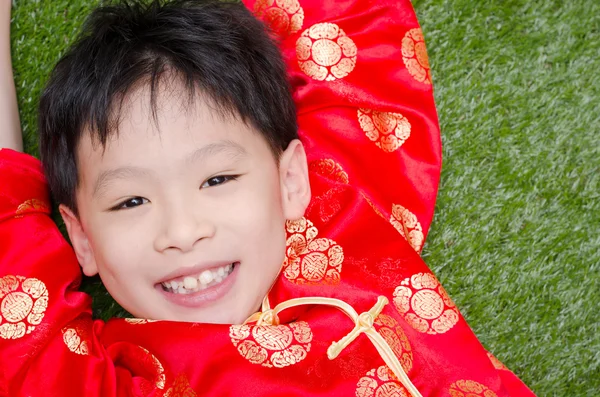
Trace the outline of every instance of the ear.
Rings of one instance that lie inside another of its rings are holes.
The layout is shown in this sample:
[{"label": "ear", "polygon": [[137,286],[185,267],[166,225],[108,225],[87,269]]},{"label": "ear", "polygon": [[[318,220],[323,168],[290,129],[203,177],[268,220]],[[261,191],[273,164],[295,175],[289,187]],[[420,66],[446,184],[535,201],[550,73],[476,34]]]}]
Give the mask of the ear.
[{"label": "ear", "polygon": [[86,276],[95,276],[98,272],[94,254],[92,248],[80,222],[76,215],[67,207],[61,204],[59,210],[66,227],[70,239],[78,260],[83,272]]},{"label": "ear", "polygon": [[288,220],[296,220],[303,216],[311,198],[311,193],[308,172],[308,168],[306,154],[302,143],[298,139],[294,139],[288,146],[286,150],[281,154],[279,167],[284,215]]}]

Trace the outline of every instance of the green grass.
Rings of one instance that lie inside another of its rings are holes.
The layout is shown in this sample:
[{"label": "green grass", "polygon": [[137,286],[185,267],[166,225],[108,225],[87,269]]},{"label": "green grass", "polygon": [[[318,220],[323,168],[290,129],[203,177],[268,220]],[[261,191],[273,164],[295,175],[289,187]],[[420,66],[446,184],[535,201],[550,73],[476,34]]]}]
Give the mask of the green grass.
[{"label": "green grass", "polygon": [[[442,281],[485,346],[516,372],[540,396],[595,396],[600,394],[600,321],[597,316],[600,299],[600,139],[600,115],[598,108],[600,81],[600,3],[595,0],[564,1],[520,0],[471,1],[461,0],[413,0],[429,47],[444,145],[444,168],[435,218],[423,256]],[[18,1],[14,13],[13,52],[26,151],[36,155],[36,102],[47,75],[94,2],[81,0]],[[92,281],[85,285],[97,297],[95,310],[108,316],[120,310]]]}]

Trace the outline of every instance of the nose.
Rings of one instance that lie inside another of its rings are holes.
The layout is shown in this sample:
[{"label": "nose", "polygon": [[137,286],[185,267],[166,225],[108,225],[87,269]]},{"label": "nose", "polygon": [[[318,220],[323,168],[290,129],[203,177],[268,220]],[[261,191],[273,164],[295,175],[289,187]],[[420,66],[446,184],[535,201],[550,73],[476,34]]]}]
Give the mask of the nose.
[{"label": "nose", "polygon": [[199,241],[213,236],[215,232],[215,224],[209,220],[205,211],[199,210],[197,203],[187,203],[182,200],[178,201],[165,206],[164,210],[161,215],[161,225],[155,239],[155,249],[160,252],[167,250],[178,250],[184,252],[192,250],[195,244]]}]

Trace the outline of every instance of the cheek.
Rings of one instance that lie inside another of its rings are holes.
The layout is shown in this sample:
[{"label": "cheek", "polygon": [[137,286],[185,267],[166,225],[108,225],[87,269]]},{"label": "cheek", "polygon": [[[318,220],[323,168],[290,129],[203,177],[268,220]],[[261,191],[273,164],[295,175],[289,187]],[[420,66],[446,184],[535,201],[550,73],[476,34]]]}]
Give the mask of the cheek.
[{"label": "cheek", "polygon": [[228,218],[227,223],[236,230],[237,237],[241,239],[240,243],[249,249],[262,249],[264,255],[265,248],[270,252],[274,251],[283,253],[285,249],[285,223],[279,187],[264,183],[258,184],[239,192],[234,201],[223,205],[222,214]]},{"label": "cheek", "polygon": [[263,233],[268,232],[274,228],[279,227],[284,227],[285,221],[280,193],[280,191],[273,186],[264,185],[259,188],[251,189],[244,194],[241,205],[236,212],[237,217],[250,229],[259,230]]},{"label": "cheek", "polygon": [[99,271],[103,279],[109,277],[119,282],[139,274],[140,263],[143,263],[143,255],[146,244],[144,241],[144,235],[133,225],[110,223],[104,223],[95,225],[95,233],[91,236],[90,240],[94,253]]}]

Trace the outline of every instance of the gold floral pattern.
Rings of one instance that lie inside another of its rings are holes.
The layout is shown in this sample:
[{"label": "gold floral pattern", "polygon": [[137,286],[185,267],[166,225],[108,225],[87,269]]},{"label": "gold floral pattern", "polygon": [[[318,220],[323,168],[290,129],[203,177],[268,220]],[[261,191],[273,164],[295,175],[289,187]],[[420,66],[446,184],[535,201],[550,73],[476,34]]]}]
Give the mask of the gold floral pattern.
[{"label": "gold floral pattern", "polygon": [[349,191],[345,185],[337,185],[326,191],[325,193],[313,196],[309,207],[307,208],[306,213],[313,216],[313,210],[316,209],[319,219],[324,223],[330,222],[344,207],[344,198],[349,196],[345,194]]},{"label": "gold floral pattern", "polygon": [[157,357],[152,354],[146,349],[139,347],[145,353],[142,359],[143,367],[148,367],[153,369],[154,376],[153,383],[156,388],[160,390],[164,390],[166,382],[166,376],[164,367]]},{"label": "gold floral pattern", "polygon": [[420,253],[424,242],[424,236],[421,225],[416,216],[406,208],[399,204],[392,204],[392,212],[389,220],[396,229],[409,243],[414,250],[418,253]]},{"label": "gold floral pattern", "polygon": [[389,368],[385,365],[378,368],[370,370],[366,375],[359,380],[356,391],[356,397],[411,397],[406,389],[397,379]]},{"label": "gold floral pattern", "polygon": [[394,304],[399,313],[403,315],[407,322],[415,329],[420,332],[431,334],[440,334],[448,331],[459,321],[459,316],[458,311],[446,292],[432,273],[419,273],[402,281],[400,286],[397,287],[394,292]]},{"label": "gold floral pattern", "polygon": [[130,324],[146,324],[159,321],[159,320],[144,319],[138,318],[125,318],[124,321]]},{"label": "gold floral pattern", "polygon": [[405,372],[407,373],[412,369],[413,361],[413,356],[410,344],[408,339],[402,328],[394,318],[385,314],[380,314],[374,322],[375,328],[387,343],[390,347],[400,362]]},{"label": "gold floral pattern", "polygon": [[405,141],[410,137],[411,129],[411,125],[407,119],[401,113],[381,112],[369,109],[358,109],[357,116],[360,126],[370,140],[375,142],[376,146],[386,152],[392,152],[400,148]]},{"label": "gold floral pattern", "polygon": [[431,78],[429,62],[423,35],[420,28],[414,28],[406,32],[406,33],[402,40],[402,54],[404,63],[408,71],[413,78],[419,82],[426,84],[431,84]]},{"label": "gold floral pattern", "polygon": [[8,275],[0,278],[0,337],[4,339],[18,339],[30,333],[41,323],[48,304],[48,292],[44,283],[36,278],[28,278],[21,276]]},{"label": "gold floral pattern", "polygon": [[308,322],[301,321],[285,325],[231,325],[230,332],[231,341],[241,355],[251,363],[261,365],[265,367],[274,367],[281,368],[293,365],[298,363],[305,359],[311,347],[311,343],[313,335]]},{"label": "gold floral pattern", "polygon": [[506,371],[510,370],[499,360],[490,352],[486,352],[488,357],[492,363],[493,367],[499,370],[508,370]]},{"label": "gold floral pattern", "polygon": [[254,6],[254,12],[256,16],[264,21],[271,29],[275,33],[283,37],[298,32],[302,27],[304,19],[304,12],[298,0],[257,0]]},{"label": "gold floral pattern", "polygon": [[470,380],[458,380],[450,386],[449,393],[451,397],[497,397],[497,394],[491,390],[487,387],[477,382]]},{"label": "gold floral pattern", "polygon": [[309,170],[334,181],[339,182],[344,184],[348,184],[349,180],[348,175],[338,163],[332,159],[321,159],[313,161],[309,164]]},{"label": "gold floral pattern", "polygon": [[167,390],[164,396],[167,397],[197,397],[196,393],[191,387],[188,380],[185,375],[181,374],[174,380],[173,385]]},{"label": "gold floral pattern", "polygon": [[72,352],[81,355],[89,355],[91,347],[91,332],[90,334],[91,321],[87,323],[85,317],[80,316],[68,324],[66,327],[62,328],[63,340],[68,349]]},{"label": "gold floral pattern", "polygon": [[332,240],[325,238],[316,238],[318,231],[310,221],[304,218],[294,221],[286,221],[286,228],[288,235],[286,243],[287,248],[286,255],[283,265],[283,274],[290,281],[296,284],[303,285],[308,284],[312,285],[319,284],[336,285],[340,280],[344,256],[342,248]]},{"label": "gold floral pattern", "polygon": [[50,209],[48,205],[43,200],[35,199],[29,199],[24,202],[18,206],[15,212],[15,217],[19,218],[28,213],[35,212],[44,212],[49,213]]},{"label": "gold floral pattern", "polygon": [[313,195],[310,205],[305,213],[313,215],[315,209],[322,223],[327,223],[336,215],[341,211],[344,205],[343,201],[344,197],[348,197],[344,193],[348,192],[347,186],[349,182],[348,175],[338,163],[332,159],[322,159],[313,161],[309,165],[309,170],[312,174],[316,174],[336,183],[329,189],[323,193]]},{"label": "gold floral pattern", "polygon": [[357,55],[357,48],[353,40],[347,36],[343,30],[337,25],[332,23],[318,23],[303,32],[301,36],[296,43],[296,52],[300,69],[310,77],[319,81],[332,81],[346,77],[355,68]]}]

